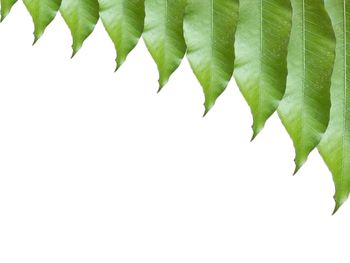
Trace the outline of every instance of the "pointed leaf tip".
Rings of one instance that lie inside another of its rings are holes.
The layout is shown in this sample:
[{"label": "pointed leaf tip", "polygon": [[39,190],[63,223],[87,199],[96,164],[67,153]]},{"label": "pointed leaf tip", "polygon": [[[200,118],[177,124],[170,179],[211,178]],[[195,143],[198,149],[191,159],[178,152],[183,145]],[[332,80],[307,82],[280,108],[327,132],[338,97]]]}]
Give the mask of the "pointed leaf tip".
[{"label": "pointed leaf tip", "polygon": [[118,56],[117,55],[116,64],[116,69],[117,69],[116,71],[120,69],[122,67],[126,60],[126,57]]},{"label": "pointed leaf tip", "polygon": [[34,37],[34,39],[32,45],[33,46],[36,44],[39,39],[40,38]]},{"label": "pointed leaf tip", "polygon": [[343,205],[346,202],[347,198],[348,197],[341,199],[337,198],[336,194],[334,197],[335,205],[334,209],[332,213],[332,215],[335,215]]},{"label": "pointed leaf tip", "polygon": [[18,0],[0,0],[1,6],[1,16],[0,20],[1,22],[7,17],[11,10],[13,6],[17,1]]},{"label": "pointed leaf tip", "polygon": [[27,9],[31,16],[34,23],[34,39],[33,46],[43,34],[47,26],[52,22],[56,15],[58,11],[61,4],[61,0],[23,0],[24,3]]},{"label": "pointed leaf tip", "polygon": [[84,42],[90,35],[93,31],[98,21],[99,17],[99,7],[98,0],[86,0],[82,1],[72,0],[62,0],[60,11],[65,22],[68,26],[70,30],[73,39],[73,43],[72,47],[73,49],[73,53],[72,58],[82,46]]},{"label": "pointed leaf tip", "polygon": [[276,110],[285,93],[287,74],[287,62],[288,46],[291,30],[292,8],[289,0],[274,0],[272,5],[270,0],[262,0],[252,4],[251,1],[240,1],[239,17],[240,17],[235,38],[235,70],[234,75],[238,86],[249,106],[254,120],[253,128],[255,136],[263,129],[265,123]]},{"label": "pointed leaf tip", "polygon": [[143,32],[145,12],[144,7],[144,0],[132,0],[134,1],[126,0],[98,0],[100,8],[100,16],[104,26],[115,47],[117,55],[117,62],[116,71],[119,69],[129,54],[137,44]]},{"label": "pointed leaf tip", "polygon": [[322,139],[321,143],[318,147],[320,153],[327,166],[332,174],[336,192],[334,199],[336,203],[334,213],[338,210],[347,199],[350,191],[350,136],[350,114],[349,110],[350,106],[350,61],[348,58],[350,55],[350,43],[348,40],[350,36],[350,6],[347,0],[325,0],[326,8],[331,18],[336,38],[336,51],[334,71],[333,71],[331,87],[331,104],[330,121],[327,130]]},{"label": "pointed leaf tip", "polygon": [[186,52],[186,45],[183,33],[183,23],[186,4],[186,0],[178,0],[174,1],[164,0],[145,0],[145,6],[146,14],[145,21],[145,25],[143,37],[145,43],[154,61],[156,62],[159,74],[159,78],[160,88],[164,87],[172,75],[179,66]]},{"label": "pointed leaf tip", "polygon": [[288,67],[288,71],[286,92],[278,109],[279,115],[285,128],[292,139],[297,154],[296,159],[296,171],[301,167],[313,149],[318,146],[329,122],[329,114],[331,105],[330,100],[331,75],[333,70],[335,54],[334,55],[335,43],[334,33],[331,21],[325,9],[323,0],[307,1],[291,0],[293,10],[292,27],[287,59]]},{"label": "pointed leaf tip", "polygon": [[194,73],[201,85],[205,94],[206,99],[206,113],[211,109],[207,105],[212,106],[217,98],[223,93],[232,77],[235,57],[234,50],[235,33],[238,20],[238,0],[192,0],[188,1],[184,18],[184,31],[185,41],[187,45],[187,57]]},{"label": "pointed leaf tip", "polygon": [[160,84],[159,85],[157,92],[159,94],[161,92],[164,87],[164,85]]}]

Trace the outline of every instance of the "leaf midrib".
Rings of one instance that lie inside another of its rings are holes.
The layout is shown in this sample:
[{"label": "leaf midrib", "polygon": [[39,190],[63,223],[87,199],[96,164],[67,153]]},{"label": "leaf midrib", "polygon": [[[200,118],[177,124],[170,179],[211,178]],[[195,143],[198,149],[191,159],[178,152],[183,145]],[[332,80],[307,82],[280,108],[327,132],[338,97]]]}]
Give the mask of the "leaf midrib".
[{"label": "leaf midrib", "polygon": [[[210,59],[213,60],[214,56],[214,46],[213,48],[214,42],[214,7],[214,0],[211,0],[211,37],[210,35],[211,39],[210,38],[211,44]],[[210,72],[209,76],[210,90],[212,87],[212,81],[213,77],[212,75],[214,64],[211,60],[210,62]]]},{"label": "leaf midrib", "polygon": [[303,139],[304,133],[303,134],[304,128],[303,130],[304,124],[303,126],[304,118],[304,112],[305,94],[305,82],[306,72],[305,74],[306,68],[306,52],[305,47],[306,49],[306,42],[305,44],[306,38],[306,33],[305,35],[306,30],[305,15],[305,0],[302,0],[302,94],[301,113],[301,124],[300,137],[300,141],[301,145],[303,143]]}]

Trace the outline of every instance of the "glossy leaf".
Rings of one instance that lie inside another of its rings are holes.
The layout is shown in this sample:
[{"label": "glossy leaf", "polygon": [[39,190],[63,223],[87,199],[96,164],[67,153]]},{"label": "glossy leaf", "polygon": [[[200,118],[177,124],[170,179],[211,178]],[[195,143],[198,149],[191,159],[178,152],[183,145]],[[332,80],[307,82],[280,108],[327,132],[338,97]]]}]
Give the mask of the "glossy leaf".
[{"label": "glossy leaf", "polygon": [[329,121],[330,107],[330,85],[334,62],[335,52],[335,38],[330,19],[326,11],[322,0],[292,0],[293,14],[293,23],[288,53],[288,73],[286,93],[279,107],[279,114],[282,121],[293,141],[296,152],[295,165],[296,163],[295,174],[307,159],[309,154],[319,143],[327,127]]},{"label": "glossy leaf", "polygon": [[95,26],[98,21],[99,17],[99,7],[98,0],[62,0],[62,3],[60,11],[65,21],[69,28],[70,28],[73,40],[72,49],[73,47],[73,57],[81,47],[86,39],[93,31]]},{"label": "glossy leaf", "polygon": [[146,6],[146,14],[144,38],[147,47],[156,63],[157,63],[159,74],[159,85],[160,89],[167,83],[170,77],[180,64],[183,57],[184,57],[186,50],[186,46],[183,34],[183,21],[186,4],[186,0],[146,0],[145,4]]},{"label": "glossy leaf", "polygon": [[115,46],[117,53],[117,69],[121,66],[126,59],[131,50],[136,46],[143,32],[145,11],[144,10],[144,0],[99,0],[100,8],[100,15],[104,25]]},{"label": "glossy leaf", "polygon": [[17,1],[18,0],[1,0],[1,20],[2,22],[5,18],[10,12],[13,6]]},{"label": "glossy leaf", "polygon": [[336,188],[335,198],[336,204],[335,211],[345,202],[349,195],[350,191],[350,58],[350,2],[347,0],[327,0],[326,5],[332,20],[334,27],[337,41],[335,66],[332,79],[331,98],[332,103],[329,126],[323,139],[319,147],[320,152],[324,160],[332,173]]},{"label": "glossy leaf", "polygon": [[205,95],[205,114],[210,110],[215,103],[217,99],[226,88],[233,74],[234,58],[234,38],[238,17],[238,0],[188,0],[184,21],[184,34],[188,50],[186,55],[195,74],[203,88]]},{"label": "glossy leaf", "polygon": [[262,130],[267,120],[276,110],[285,92],[287,75],[287,57],[288,45],[291,29],[292,11],[290,0],[240,0],[240,16],[236,36],[235,50],[236,55],[235,66],[235,79],[243,95],[250,106],[253,116],[254,121],[253,128],[253,138]]},{"label": "glossy leaf", "polygon": [[41,37],[44,32],[46,28],[52,21],[55,17],[59,9],[61,4],[61,0],[23,0],[23,1],[25,5],[32,17],[34,24],[35,29],[34,32],[34,43]]}]

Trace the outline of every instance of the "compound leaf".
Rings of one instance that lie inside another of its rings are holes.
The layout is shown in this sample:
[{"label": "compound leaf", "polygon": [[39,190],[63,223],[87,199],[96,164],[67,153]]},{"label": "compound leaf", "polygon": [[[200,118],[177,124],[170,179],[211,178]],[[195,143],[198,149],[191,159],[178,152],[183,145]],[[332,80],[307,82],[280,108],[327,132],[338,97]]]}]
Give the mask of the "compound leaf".
[{"label": "compound leaf", "polygon": [[24,3],[27,9],[31,15],[33,20],[35,29],[34,32],[34,43],[41,37],[44,32],[46,28],[52,21],[56,15],[58,10],[59,10],[61,4],[61,0],[23,0]]},{"label": "compound leaf", "polygon": [[238,0],[188,0],[184,21],[184,33],[187,46],[187,56],[193,71],[203,88],[205,95],[205,114],[210,110],[215,103],[217,99],[225,89],[233,74],[234,62],[234,38],[238,17]]},{"label": "compound leaf", "polygon": [[73,41],[72,47],[73,49],[73,57],[81,47],[86,39],[93,31],[95,26],[98,21],[99,17],[99,7],[98,0],[62,0],[62,3],[60,11],[66,23],[70,29],[72,35]]},{"label": "compound leaf", "polygon": [[319,150],[325,162],[332,173],[336,188],[335,199],[336,203],[335,212],[345,202],[349,195],[350,189],[350,77],[350,24],[350,3],[346,0],[326,0],[326,6],[332,19],[337,41],[335,66],[332,77],[331,96],[331,100],[332,104],[330,116],[330,122],[327,130],[319,146]]},{"label": "compound leaf", "polygon": [[143,32],[145,11],[144,10],[144,0],[99,0],[100,8],[100,17],[109,35],[114,43],[117,53],[116,63],[118,69],[126,59],[128,55],[138,42]]},{"label": "compound leaf", "polygon": [[235,79],[243,95],[250,106],[253,116],[254,121],[253,126],[253,138],[262,130],[267,120],[276,110],[285,92],[287,75],[287,57],[288,45],[291,29],[292,11],[290,0],[240,0],[240,17],[236,34],[235,51],[236,55],[235,64]]},{"label": "compound leaf", "polygon": [[295,174],[306,160],[309,154],[319,143],[327,127],[329,121],[330,107],[330,86],[335,54],[335,38],[330,19],[325,9],[323,0],[292,0],[293,14],[293,23],[288,53],[288,73],[286,93],[279,107],[279,114],[282,121],[293,141],[296,153],[295,162],[296,165]]},{"label": "compound leaf", "polygon": [[186,0],[145,0],[146,10],[146,14],[144,38],[146,45],[157,65],[160,77],[159,78],[159,85],[160,89],[167,83],[171,75],[179,66],[183,57],[184,57],[186,50],[186,46],[183,34],[183,25],[184,13],[186,5]]}]

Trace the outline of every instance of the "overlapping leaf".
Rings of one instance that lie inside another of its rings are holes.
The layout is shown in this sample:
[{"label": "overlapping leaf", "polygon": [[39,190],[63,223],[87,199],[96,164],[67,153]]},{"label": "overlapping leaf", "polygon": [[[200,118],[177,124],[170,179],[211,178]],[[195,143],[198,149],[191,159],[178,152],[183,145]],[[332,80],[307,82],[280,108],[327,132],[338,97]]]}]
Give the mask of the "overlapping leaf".
[{"label": "overlapping leaf", "polygon": [[[350,91],[349,64],[350,4],[348,0],[325,0],[331,19],[326,11],[323,0],[22,0],[33,19],[35,27],[35,41],[41,36],[59,9],[71,32],[73,40],[73,56],[80,48],[86,39],[93,31],[100,17],[117,51],[117,68],[124,62],[143,34],[146,45],[158,67],[159,73],[159,87],[163,87],[180,64],[187,50],[187,56],[193,71],[203,88],[205,96],[205,114],[211,109],[230,81],[235,67],[235,76],[239,87],[250,107],[254,118],[253,130],[255,136],[264,126],[267,120],[277,108],[281,119],[292,139],[296,150],[296,171],[302,166],[311,151],[317,146],[324,160],[332,172],[336,188],[335,198],[336,204],[335,212],[345,201],[350,194]],[[5,18],[17,0],[0,0],[1,8],[1,21]]]},{"label": "overlapping leaf", "polygon": [[143,32],[145,11],[144,10],[144,0],[99,0],[100,8],[100,15],[104,25],[115,46],[117,53],[117,69],[121,66],[126,59],[130,51],[135,47]]},{"label": "overlapping leaf", "polygon": [[159,72],[159,85],[160,89],[167,83],[171,75],[178,67],[186,51],[186,46],[183,34],[183,21],[186,4],[186,0],[146,0],[146,16],[144,37],[147,47],[157,64]]},{"label": "overlapping leaf", "polygon": [[234,58],[234,38],[238,17],[238,0],[188,0],[184,21],[184,34],[188,50],[187,55],[188,59],[195,74],[202,86],[205,94],[205,114],[209,111],[215,103],[217,99],[225,89],[233,74]]},{"label": "overlapping leaf", "polygon": [[292,10],[291,5],[289,0],[240,0],[239,21],[236,36],[235,51],[236,49],[235,74],[235,78],[239,87],[250,107],[254,118],[253,131],[255,137],[264,126],[266,121],[276,110],[285,92],[287,73],[287,55],[288,45],[291,28]]},{"label": "overlapping leaf", "polygon": [[350,30],[350,2],[347,0],[327,0],[326,5],[333,23],[337,41],[336,50],[336,60],[332,78],[331,99],[332,103],[329,126],[319,147],[320,152],[333,175],[336,188],[335,198],[336,204],[335,211],[342,205],[349,196],[350,188]]},{"label": "overlapping leaf", "polygon": [[61,8],[60,11],[65,21],[69,28],[70,28],[73,40],[72,48],[73,50],[73,57],[81,47],[88,36],[92,33],[97,22],[99,18],[99,5],[98,0],[62,0]]},{"label": "overlapping leaf", "polygon": [[327,127],[329,121],[330,101],[330,86],[335,54],[335,38],[330,19],[326,11],[322,0],[291,0],[294,12],[293,17],[293,23],[288,53],[288,73],[286,93],[279,107],[279,114],[281,119],[289,134],[293,140],[296,152],[295,162],[296,166],[295,173],[300,168],[307,159],[308,155],[319,143]]},{"label": "overlapping leaf", "polygon": [[60,7],[61,3],[61,0],[23,0],[23,1],[25,5],[32,17],[34,24],[35,29],[34,32],[34,43],[39,39],[44,32],[47,26],[51,23]]}]

